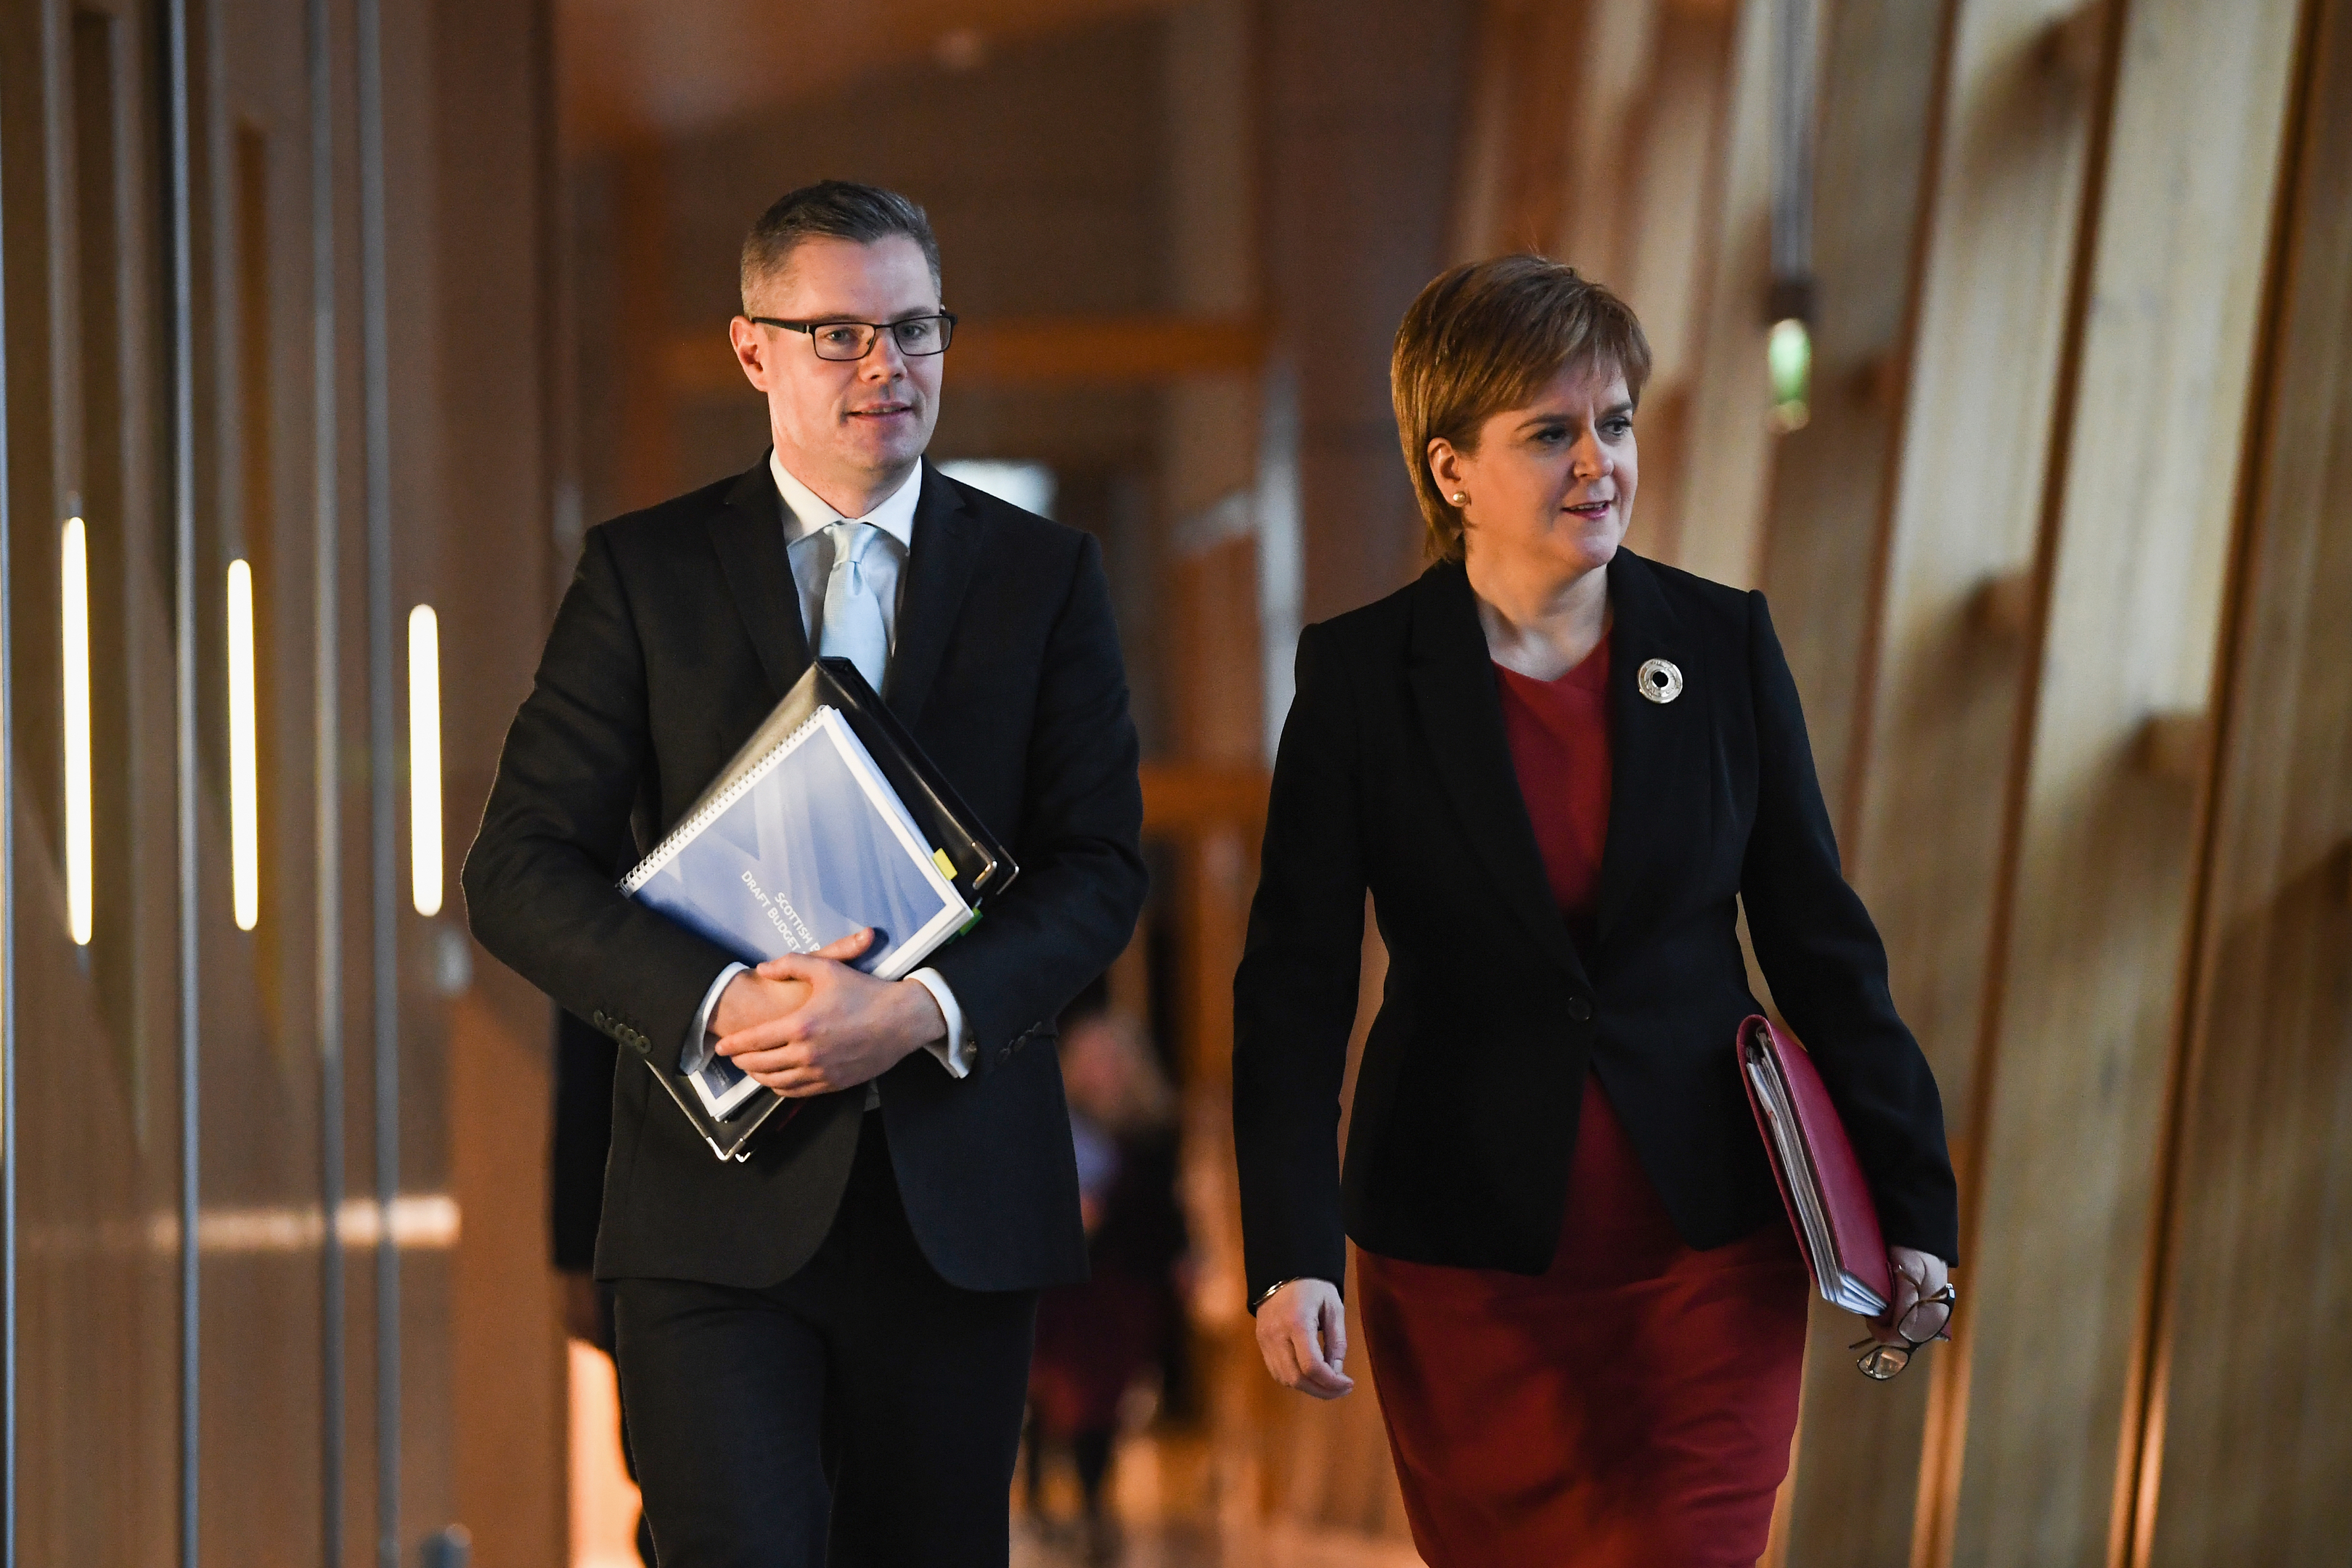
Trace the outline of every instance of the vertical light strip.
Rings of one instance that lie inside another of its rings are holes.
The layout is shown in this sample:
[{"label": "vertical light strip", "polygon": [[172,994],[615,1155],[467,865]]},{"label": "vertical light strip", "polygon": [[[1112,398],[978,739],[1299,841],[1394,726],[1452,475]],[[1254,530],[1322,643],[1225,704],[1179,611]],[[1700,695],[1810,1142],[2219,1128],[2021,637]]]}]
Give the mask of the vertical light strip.
[{"label": "vertical light strip", "polygon": [[443,858],[439,692],[436,614],[430,605],[415,605],[408,618],[409,740],[413,903],[418,914],[431,918],[439,912],[443,900]]},{"label": "vertical light strip", "polygon": [[79,946],[90,943],[94,922],[93,815],[91,689],[87,539],[85,521],[77,515],[64,523],[61,549],[63,646],[66,881],[68,921],[72,940]]},{"label": "vertical light strip", "polygon": [[250,931],[257,927],[258,915],[257,772],[254,608],[251,568],[245,559],[236,559],[227,567],[227,640],[232,887],[235,918],[238,930]]}]

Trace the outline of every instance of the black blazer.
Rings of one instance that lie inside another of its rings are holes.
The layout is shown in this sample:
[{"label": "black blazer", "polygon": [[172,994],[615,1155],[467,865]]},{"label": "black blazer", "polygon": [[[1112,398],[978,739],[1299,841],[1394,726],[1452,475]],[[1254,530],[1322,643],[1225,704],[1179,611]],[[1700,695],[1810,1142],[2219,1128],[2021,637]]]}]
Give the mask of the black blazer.
[{"label": "black blazer", "polygon": [[611,1037],[562,1009],[555,1008],[554,1060],[549,1176],[549,1209],[551,1262],[558,1270],[584,1273],[593,1270],[611,1138],[614,1079],[620,1063],[617,1045]]},{"label": "black blazer", "polygon": [[[1610,566],[1612,798],[1592,934],[1580,944],[1552,900],[1507,748],[1497,689],[1465,569],[1442,563],[1384,600],[1305,630],[1297,648],[1296,697],[1280,743],[1245,954],[1235,979],[1234,1114],[1250,1295],[1288,1278],[1343,1279],[1343,1232],[1372,1252],[1408,1260],[1540,1274],[1556,1249],[1587,1068],[1597,1073],[1685,1241],[1713,1248],[1780,1220],[1781,1207],[1735,1065],[1736,1026],[1758,1008],[1734,929],[1740,900],[1777,1005],[1818,1062],[1873,1184],[1887,1241],[1955,1258],[1958,1209],[1935,1081],[1888,995],[1882,943],[1841,873],[1792,680],[1759,593],[1744,594],[1620,551]],[[1336,1148],[1343,1066],[1356,1004],[1366,889],[1390,954],[1383,998],[1362,1053],[1341,1176]],[[1656,704],[1636,692],[1637,668],[1652,657],[1673,660],[1685,679],[1678,700]]]},{"label": "black blazer", "polygon": [[[927,1051],[911,1055],[880,1079],[881,1107],[902,1200],[925,1256],[947,1280],[971,1289],[1015,1289],[1082,1278],[1085,1267],[1074,1161],[1052,1035],[1058,1009],[1118,955],[1130,936],[1144,892],[1137,742],[1100,552],[1092,537],[1035,517],[925,468],[884,699],[976,813],[1009,845],[1023,872],[973,931],[935,955],[979,1047],[977,1071],[959,1082]],[[593,529],[506,747],[463,880],[474,931],[493,954],[635,1052],[677,1050],[728,952],[616,892],[609,847],[630,832],[641,854],[672,826],[810,663],[776,490],[765,459],[744,475]],[[625,1055],[617,1078],[596,1268],[599,1278],[647,1277],[765,1287],[795,1273],[829,1229],[857,1144],[863,1089],[817,1099],[755,1141],[749,1162],[720,1163],[645,1070]]]}]

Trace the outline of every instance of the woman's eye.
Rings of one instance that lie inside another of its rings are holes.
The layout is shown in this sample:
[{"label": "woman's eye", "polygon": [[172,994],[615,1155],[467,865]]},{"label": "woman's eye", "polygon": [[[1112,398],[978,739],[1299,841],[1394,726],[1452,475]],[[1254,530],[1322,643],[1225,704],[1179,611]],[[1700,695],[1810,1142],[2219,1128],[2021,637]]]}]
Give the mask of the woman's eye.
[{"label": "woman's eye", "polygon": [[1603,428],[1608,437],[1612,440],[1622,439],[1632,432],[1632,422],[1626,419],[1615,419],[1606,423]]}]

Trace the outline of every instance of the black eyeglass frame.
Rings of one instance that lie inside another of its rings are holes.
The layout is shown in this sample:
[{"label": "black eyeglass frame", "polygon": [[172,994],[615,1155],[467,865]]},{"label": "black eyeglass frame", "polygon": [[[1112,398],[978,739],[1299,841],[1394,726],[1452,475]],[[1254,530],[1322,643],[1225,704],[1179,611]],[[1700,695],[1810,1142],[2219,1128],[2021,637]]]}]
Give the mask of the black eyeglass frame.
[{"label": "black eyeglass frame", "polygon": [[[907,317],[883,323],[844,319],[796,321],[754,316],[745,318],[754,323],[807,334],[814,354],[828,363],[858,363],[871,353],[887,330],[907,357],[929,357],[944,353],[950,345],[959,319],[955,313],[941,310]],[[821,330],[838,327],[864,328],[869,334],[860,353],[843,360],[824,355],[816,348],[816,333]],[[899,327],[919,322],[940,323],[938,347],[925,350],[911,350],[898,337]]]},{"label": "black eyeglass frame", "polygon": [[1874,1381],[1888,1382],[1906,1369],[1915,1352],[1925,1344],[1948,1340],[1951,1317],[1958,1300],[1957,1288],[1948,1280],[1936,1291],[1917,1299],[1905,1315],[1905,1321],[1922,1308],[1939,1304],[1947,1308],[1944,1322],[1934,1334],[1916,1340],[1898,1323],[1896,1330],[1901,1344],[1888,1344],[1871,1336],[1847,1346],[1850,1351],[1868,1348],[1857,1362],[1857,1371]]}]

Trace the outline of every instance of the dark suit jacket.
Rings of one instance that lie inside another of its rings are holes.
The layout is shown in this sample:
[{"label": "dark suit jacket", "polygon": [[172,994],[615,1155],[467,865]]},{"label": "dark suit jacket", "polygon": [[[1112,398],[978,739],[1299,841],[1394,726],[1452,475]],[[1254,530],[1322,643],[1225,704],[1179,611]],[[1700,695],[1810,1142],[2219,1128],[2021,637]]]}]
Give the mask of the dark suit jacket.
[{"label": "dark suit jacket", "polygon": [[[1019,1289],[1083,1277],[1073,1152],[1052,1039],[1056,1011],[1124,948],[1143,898],[1138,748],[1099,548],[1089,536],[1035,517],[925,468],[884,698],[968,804],[1009,845],[1023,871],[974,930],[935,955],[980,1049],[975,1074],[959,1082],[928,1052],[913,1053],[880,1079],[883,1115],[903,1202],[927,1258],[948,1281],[971,1289]],[[529,696],[512,725],[464,879],[473,929],[488,949],[562,1005],[636,1052],[677,1050],[728,952],[615,891],[609,847],[631,830],[641,853],[677,821],[810,662],[774,486],[764,459],[746,474],[591,530]],[[788,1124],[761,1132],[747,1163],[719,1163],[652,1079],[625,1056],[615,1081],[611,1151],[596,1259],[599,1278],[646,1277],[765,1287],[795,1273],[829,1229],[858,1141],[863,1089],[806,1101]]]},{"label": "dark suit jacket", "polygon": [[[1735,932],[1737,903],[1745,901],[1755,951],[1787,1021],[1813,1054],[1872,1181],[1887,1241],[1955,1258],[1957,1199],[1933,1078],[1889,997],[1883,948],[1864,909],[1842,877],[1793,684],[1760,594],[1741,593],[1621,552],[1610,567],[1612,799],[1592,934],[1580,945],[1552,900],[1508,750],[1496,682],[1464,568],[1436,564],[1408,588],[1301,635],[1295,700],[1281,741],[1245,955],[1235,980],[1234,1113],[1250,1292],[1288,1278],[1343,1279],[1343,1231],[1370,1251],[1408,1260],[1540,1274],[1555,1252],[1587,1068],[1597,1074],[1685,1241],[1705,1249],[1780,1222],[1780,1205],[1735,1065],[1735,1030],[1758,1007]],[[1336,1148],[1343,1064],[1355,1006],[1366,889],[1390,954],[1384,996],[1362,1052],[1341,1177]],[[1673,660],[1686,681],[1678,700],[1659,705],[1636,692],[1638,667],[1654,657]]]},{"label": "dark suit jacket", "polygon": [[593,1268],[611,1138],[614,1088],[620,1058],[615,1041],[560,1007],[555,1013],[552,1113],[551,1133],[549,1211],[552,1265],[561,1271],[587,1272]]}]

